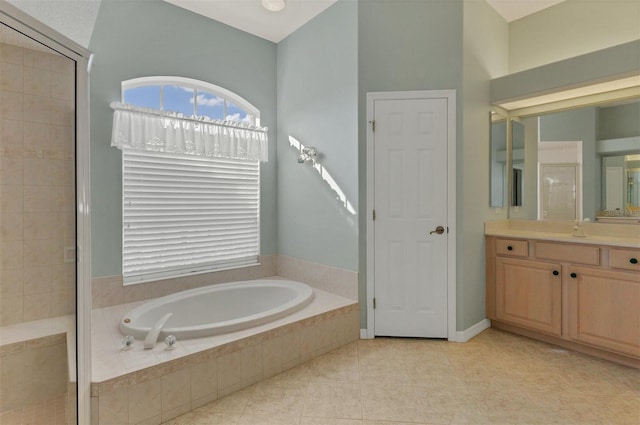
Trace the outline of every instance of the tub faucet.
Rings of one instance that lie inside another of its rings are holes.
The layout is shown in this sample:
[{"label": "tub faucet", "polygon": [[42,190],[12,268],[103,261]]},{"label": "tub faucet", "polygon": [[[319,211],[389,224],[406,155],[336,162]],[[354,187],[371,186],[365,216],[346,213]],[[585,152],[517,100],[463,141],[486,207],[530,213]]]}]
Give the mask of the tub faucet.
[{"label": "tub faucet", "polygon": [[166,322],[174,313],[167,313],[153,325],[151,329],[147,335],[144,341],[144,349],[150,349],[154,348],[157,342],[158,338],[163,326]]}]

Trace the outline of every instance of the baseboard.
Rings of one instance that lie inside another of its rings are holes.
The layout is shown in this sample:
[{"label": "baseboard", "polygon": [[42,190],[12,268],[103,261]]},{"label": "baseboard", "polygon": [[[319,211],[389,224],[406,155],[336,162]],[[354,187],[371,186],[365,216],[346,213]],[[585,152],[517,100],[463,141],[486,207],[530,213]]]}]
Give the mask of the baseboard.
[{"label": "baseboard", "polygon": [[360,339],[373,339],[374,337],[373,333],[369,334],[369,330],[367,329],[360,329]]},{"label": "baseboard", "polygon": [[466,342],[482,332],[483,331],[491,326],[490,320],[485,318],[479,322],[470,327],[463,331],[456,331],[456,342]]}]

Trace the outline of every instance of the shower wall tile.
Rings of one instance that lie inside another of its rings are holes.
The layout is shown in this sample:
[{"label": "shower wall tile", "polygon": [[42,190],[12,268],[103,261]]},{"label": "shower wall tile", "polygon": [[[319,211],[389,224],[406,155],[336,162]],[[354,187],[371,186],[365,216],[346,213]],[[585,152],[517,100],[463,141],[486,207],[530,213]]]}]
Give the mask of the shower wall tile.
[{"label": "shower wall tile", "polygon": [[3,277],[0,286],[4,306],[8,304],[7,299],[15,301],[10,308],[3,309],[0,325],[69,314],[75,309],[75,274],[72,263],[65,263],[64,254],[66,246],[75,246],[74,143],[74,62],[64,57],[12,46],[0,43],[0,266]]},{"label": "shower wall tile", "polygon": [[23,105],[24,101],[22,92],[17,93],[15,92],[10,92],[0,88],[0,113],[3,119],[22,120],[23,118]]},{"label": "shower wall tile", "polygon": [[54,98],[66,100],[73,100],[75,91],[75,82],[72,72],[67,73],[53,72],[51,74],[51,97]]},{"label": "shower wall tile", "polygon": [[24,268],[23,279],[24,295],[43,294],[49,294],[51,291],[51,283],[50,266],[44,266],[37,267],[33,266],[29,266]]},{"label": "shower wall tile", "polygon": [[23,185],[23,176],[24,162],[22,158],[18,158],[11,156],[7,156],[5,153],[5,157],[0,157],[0,181],[2,185]]},{"label": "shower wall tile", "polygon": [[25,123],[23,126],[23,131],[21,135],[23,135],[23,145],[25,150],[32,150],[39,151],[49,149],[51,142],[52,126],[48,124],[36,123]]},{"label": "shower wall tile", "polygon": [[21,296],[2,296],[0,299],[0,326],[5,326],[22,322],[23,320],[23,304],[24,298],[21,294]]},{"label": "shower wall tile", "polygon": [[43,319],[51,317],[51,293],[37,293],[39,294],[24,295],[24,314],[23,321],[30,321]]},{"label": "shower wall tile", "polygon": [[23,191],[21,185],[14,185],[2,184],[0,187],[0,213],[22,213],[23,209]]},{"label": "shower wall tile", "polygon": [[8,63],[21,65],[23,64],[24,50],[23,48],[16,46],[3,43],[0,43],[0,62],[4,63]]},{"label": "shower wall tile", "polygon": [[0,298],[5,297],[21,297],[24,295],[23,290],[23,283],[22,268],[15,268],[13,269],[5,269],[1,270],[2,276],[2,285],[0,285]]},{"label": "shower wall tile", "polygon": [[0,357],[0,412],[20,408],[57,397],[66,393],[68,381],[68,370],[66,337],[61,335],[43,337],[11,345],[11,350],[2,350]]},{"label": "shower wall tile", "polygon": [[24,49],[24,66],[26,67],[35,68],[47,71],[51,70],[52,59],[53,55],[42,52],[29,49]]},{"label": "shower wall tile", "polygon": [[23,208],[25,213],[42,212],[51,212],[51,203],[52,193],[51,186],[37,186],[25,185],[23,188]]},{"label": "shower wall tile", "polygon": [[0,241],[18,241],[22,240],[23,236],[23,215],[19,213],[4,213],[0,215]]},{"label": "shower wall tile", "polygon": [[22,121],[11,119],[3,119],[2,122],[1,138],[3,147],[21,147],[23,143],[23,125]]},{"label": "shower wall tile", "polygon": [[1,270],[17,268],[23,268],[23,241],[10,241],[6,242],[0,241],[0,268]]},{"label": "shower wall tile", "polygon": [[52,72],[29,67],[25,67],[23,73],[24,94],[31,94],[44,97],[51,95],[51,73]]},{"label": "shower wall tile", "polygon": [[24,68],[17,64],[3,63],[0,74],[0,90],[21,93],[23,88],[24,76]]},{"label": "shower wall tile", "polygon": [[37,123],[50,124],[51,120],[51,109],[52,99],[49,97],[41,96],[37,96],[25,93],[23,96],[23,121],[31,123]]},{"label": "shower wall tile", "polygon": [[60,73],[68,75],[74,75],[75,71],[75,62],[71,61],[66,58],[61,56],[54,55],[50,58],[51,62],[51,69],[53,72]]}]

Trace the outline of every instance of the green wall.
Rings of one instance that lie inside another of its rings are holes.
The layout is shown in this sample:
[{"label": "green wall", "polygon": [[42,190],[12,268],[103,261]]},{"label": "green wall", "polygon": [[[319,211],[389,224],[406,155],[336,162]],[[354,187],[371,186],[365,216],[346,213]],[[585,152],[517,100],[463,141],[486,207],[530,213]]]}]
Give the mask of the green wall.
[{"label": "green wall", "polygon": [[[353,271],[358,271],[358,214],[358,209],[357,104],[357,29],[358,25],[357,2],[339,1],[277,45],[278,118],[278,253]],[[317,148],[319,153],[318,165],[322,167],[322,173],[329,173],[352,208],[353,213],[338,199],[338,195],[310,163],[297,164],[299,151],[289,145],[290,135],[303,144]]]},{"label": "green wall", "polygon": [[513,73],[602,49],[640,39],[640,2],[633,0],[567,0],[561,3],[514,21],[509,24],[509,73]]},{"label": "green wall", "polygon": [[485,274],[484,221],[506,218],[506,208],[492,209],[489,202],[490,166],[490,80],[507,72],[508,24],[487,3],[470,0],[463,3],[462,85],[461,102],[458,106],[459,116],[462,121],[458,126],[462,132],[458,137],[457,172],[457,208],[458,212],[457,227],[457,330],[464,330],[485,319]]},{"label": "green wall", "polygon": [[[361,166],[359,172],[359,205],[364,208],[367,204],[366,192],[366,93],[371,92],[409,90],[458,89],[458,104],[460,104],[462,84],[462,18],[463,2],[456,0],[395,1],[381,0],[359,1],[358,16],[358,70],[359,92],[358,98],[359,112],[359,148],[358,161]],[[366,269],[367,265],[366,214],[361,212],[359,222],[359,279],[362,327],[366,327]],[[462,147],[461,126],[461,110],[458,106],[457,133],[458,148]]]},{"label": "green wall", "polygon": [[597,140],[633,137],[640,136],[640,102],[636,102],[607,107],[601,107],[597,109]]},{"label": "green wall", "polygon": [[270,128],[269,162],[261,166],[261,254],[273,254],[277,251],[276,190],[276,109],[276,45],[272,43],[158,0],[134,1],[102,0],[89,48],[95,55],[91,76],[91,92],[90,97],[91,117],[92,273],[94,277],[121,274],[122,243],[121,190],[121,152],[110,146],[112,119],[111,101],[120,101],[120,81],[146,76],[180,76],[206,81],[233,91],[246,99],[261,111],[261,124]]}]

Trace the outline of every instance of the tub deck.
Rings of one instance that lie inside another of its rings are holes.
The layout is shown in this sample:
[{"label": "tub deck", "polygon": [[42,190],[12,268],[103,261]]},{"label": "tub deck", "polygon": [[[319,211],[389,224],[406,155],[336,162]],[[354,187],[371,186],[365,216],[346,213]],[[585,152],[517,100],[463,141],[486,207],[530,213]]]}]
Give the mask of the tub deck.
[{"label": "tub deck", "polygon": [[118,329],[119,319],[139,302],[93,310],[92,327],[92,358],[93,372],[91,390],[91,425],[132,424],[159,424],[298,365],[354,341],[359,338],[359,311],[358,302],[314,288],[315,299],[302,309],[286,317],[255,327],[235,332],[203,338],[179,341],[175,349],[166,351],[163,340],[152,350],[143,350],[143,341],[136,340],[133,350],[121,351],[122,336]]},{"label": "tub deck", "polygon": [[356,311],[358,302],[314,288],[314,299],[310,304],[288,316],[259,326],[234,332],[208,337],[194,339],[178,340],[176,349],[166,351],[164,342],[160,339],[154,349],[144,350],[142,340],[136,340],[133,349],[125,351],[120,348],[123,337],[118,328],[119,321],[128,311],[146,302],[141,301],[93,310],[92,323],[92,383],[100,383],[129,374],[208,350],[221,347],[232,352],[234,347],[228,347],[229,344],[239,343],[252,337],[270,338],[272,332],[281,333],[300,327],[304,321],[312,321],[345,309]]}]

